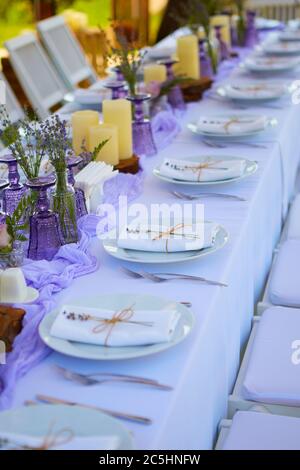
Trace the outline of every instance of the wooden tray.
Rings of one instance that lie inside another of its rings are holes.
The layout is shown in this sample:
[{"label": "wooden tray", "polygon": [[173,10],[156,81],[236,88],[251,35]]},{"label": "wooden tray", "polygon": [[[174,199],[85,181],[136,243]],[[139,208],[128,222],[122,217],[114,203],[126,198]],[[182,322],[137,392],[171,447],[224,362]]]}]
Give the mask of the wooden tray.
[{"label": "wooden tray", "polygon": [[0,340],[4,342],[6,349],[6,353],[12,350],[14,340],[17,335],[21,332],[22,328],[22,321],[25,314],[25,310],[17,308],[15,308],[5,305],[0,304]]},{"label": "wooden tray", "polygon": [[134,154],[131,158],[124,160],[120,160],[119,164],[114,167],[116,169],[123,173],[129,173],[134,174],[138,173],[139,169],[139,157],[135,155]]},{"label": "wooden tray", "polygon": [[186,81],[180,85],[184,98],[185,102],[192,102],[200,100],[202,97],[203,92],[210,88],[213,82],[213,80],[208,77],[203,77],[198,80],[192,80]]}]

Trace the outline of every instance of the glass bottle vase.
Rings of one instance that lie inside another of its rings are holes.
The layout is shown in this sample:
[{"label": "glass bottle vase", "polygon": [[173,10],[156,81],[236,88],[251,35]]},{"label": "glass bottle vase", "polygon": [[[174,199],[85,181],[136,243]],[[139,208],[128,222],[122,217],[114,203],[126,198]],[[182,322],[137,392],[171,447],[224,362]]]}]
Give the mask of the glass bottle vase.
[{"label": "glass bottle vase", "polygon": [[67,169],[56,172],[56,183],[55,187],[51,192],[51,207],[53,211],[58,214],[61,233],[65,244],[76,243],[78,240],[78,233],[76,211],[76,201],[74,188],[68,183],[67,174]]}]

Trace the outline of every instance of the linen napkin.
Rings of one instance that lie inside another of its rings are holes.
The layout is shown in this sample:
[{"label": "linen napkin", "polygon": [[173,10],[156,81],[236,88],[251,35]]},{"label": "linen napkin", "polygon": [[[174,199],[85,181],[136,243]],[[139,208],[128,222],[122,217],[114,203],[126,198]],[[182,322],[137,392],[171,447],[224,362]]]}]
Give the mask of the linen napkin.
[{"label": "linen napkin", "polygon": [[238,99],[247,99],[252,98],[263,99],[267,99],[275,97],[280,97],[285,92],[285,88],[283,85],[255,83],[250,84],[234,84],[226,86],[226,93],[229,98]]},{"label": "linen napkin", "polygon": [[198,120],[197,125],[199,130],[208,134],[211,133],[216,133],[224,135],[238,135],[244,133],[258,131],[265,129],[268,121],[267,117],[262,115],[262,116],[250,116],[245,117],[241,116],[223,116],[210,116],[203,116]]},{"label": "linen napkin", "polygon": [[160,168],[160,173],[165,176],[182,181],[197,181],[201,182],[212,181],[217,181],[224,180],[241,176],[244,172],[246,162],[242,159],[230,160],[215,160],[209,158],[203,161],[198,162],[185,160],[174,160],[167,158],[165,158]]},{"label": "linen napkin", "polygon": [[[111,435],[106,436],[74,436],[68,442],[66,438],[64,443],[64,440],[58,436],[56,441],[53,446],[51,445],[48,450],[117,450],[120,444],[120,440],[117,436]],[[28,447],[31,449],[39,448],[45,444],[47,437],[43,438],[34,436],[13,433],[11,432],[4,432],[0,431],[0,442],[3,441],[3,450],[6,450],[5,447],[11,449],[23,447]],[[48,441],[52,441],[52,436],[50,436]],[[6,445],[4,441],[8,441]],[[53,439],[55,439],[54,435]]]},{"label": "linen napkin", "polygon": [[115,311],[98,308],[93,308],[65,305],[60,310],[52,326],[50,334],[55,337],[61,338],[66,340],[91,344],[114,347],[135,346],[140,346],[167,342],[171,341],[175,329],[180,317],[180,313],[175,310],[135,310],[134,306],[126,305],[123,310]]},{"label": "linen napkin", "polygon": [[155,224],[139,223],[133,222],[121,230],[117,243],[120,248],[143,251],[156,252],[178,252],[195,250],[199,250],[210,247],[214,244],[215,238],[219,229],[218,224],[210,222],[203,222],[195,224],[184,224],[180,223],[173,226]]},{"label": "linen napkin", "polygon": [[114,167],[103,162],[91,162],[75,176],[75,185],[83,190],[85,194],[87,206],[88,211],[92,213],[96,213],[98,207],[101,202],[103,194],[103,186],[106,181],[117,174],[118,174],[118,171],[112,169]]}]

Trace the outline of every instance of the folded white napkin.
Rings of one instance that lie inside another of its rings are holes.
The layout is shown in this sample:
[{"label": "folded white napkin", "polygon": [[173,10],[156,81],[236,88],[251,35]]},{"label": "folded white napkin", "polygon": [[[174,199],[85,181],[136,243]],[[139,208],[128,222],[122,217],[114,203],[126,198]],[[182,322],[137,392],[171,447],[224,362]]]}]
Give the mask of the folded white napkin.
[{"label": "folded white napkin", "polygon": [[[180,316],[180,313],[175,310],[135,310],[133,305],[124,306],[124,310],[114,311],[98,308],[93,308],[65,305],[61,309],[52,326],[50,335],[67,340],[98,345],[104,345],[112,347],[137,346],[168,342],[171,340]],[[123,321],[118,321],[114,323],[105,322],[105,320],[115,319],[119,318]],[[82,320],[83,316],[88,319]]]},{"label": "folded white napkin", "polygon": [[103,193],[103,186],[106,180],[116,175],[119,172],[115,170],[114,171],[113,166],[107,164],[103,162],[91,162],[75,176],[75,185],[83,190],[85,194],[87,204],[87,208],[89,212],[95,213],[101,201]]},{"label": "folded white napkin", "polygon": [[178,224],[171,226],[164,226],[156,224],[139,223],[134,222],[124,227],[120,233],[117,243],[120,248],[143,251],[156,252],[179,252],[195,250],[199,250],[210,247],[214,244],[215,238],[219,228],[217,224],[209,222],[205,222],[194,224]]},{"label": "folded white napkin", "polygon": [[295,67],[299,64],[299,58],[290,58],[268,57],[252,57],[254,58],[249,58],[245,60],[245,66],[251,70],[256,71],[260,71],[267,72],[271,70],[275,71],[280,70],[284,70]]},{"label": "folded white napkin", "polygon": [[226,93],[229,98],[238,99],[250,99],[248,98],[266,99],[274,97],[279,97],[286,91],[283,85],[255,83],[250,84],[234,84],[226,86]]},{"label": "folded white napkin", "polygon": [[198,120],[197,125],[199,130],[206,133],[215,133],[227,135],[229,134],[234,135],[238,135],[244,133],[258,131],[265,129],[268,121],[267,117],[262,115],[262,116],[231,116],[203,116]]},{"label": "folded white napkin", "polygon": [[165,176],[182,181],[198,181],[200,182],[224,180],[241,176],[244,172],[246,162],[242,159],[228,160],[219,160],[209,159],[199,162],[184,160],[174,160],[166,158],[160,168],[160,173]]},{"label": "folded white napkin", "polygon": [[74,95],[74,100],[82,104],[92,104],[99,103],[99,104],[105,99],[108,97],[109,91],[106,89],[102,88],[98,89],[79,89],[75,90]]},{"label": "folded white napkin", "polygon": [[[51,445],[48,450],[117,450],[120,444],[120,440],[118,436],[86,436],[82,437],[76,436],[72,437],[69,441],[63,443],[63,439],[67,436],[65,434],[62,436],[57,435],[57,438],[53,446]],[[9,449],[27,446],[33,449],[38,448],[45,444],[45,440],[50,441],[56,437],[53,435],[44,438],[33,436],[18,434],[10,432],[4,432],[0,431],[0,440],[7,441],[7,446]],[[4,449],[5,451],[5,446],[3,444]]]}]

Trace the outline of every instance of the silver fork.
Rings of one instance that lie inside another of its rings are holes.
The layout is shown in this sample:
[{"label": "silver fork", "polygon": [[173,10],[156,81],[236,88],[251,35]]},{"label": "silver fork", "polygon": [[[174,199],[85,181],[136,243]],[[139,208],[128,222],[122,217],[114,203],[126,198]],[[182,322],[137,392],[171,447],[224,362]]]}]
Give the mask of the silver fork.
[{"label": "silver fork", "polygon": [[[55,368],[68,380],[79,383],[86,386],[97,385],[110,382],[123,382],[144,385],[167,391],[172,390],[172,387],[167,385],[161,384],[156,380],[140,377],[121,374],[107,373],[83,374],[69,370],[55,364]],[[98,379],[93,377],[101,377]]]},{"label": "silver fork", "polygon": [[[189,280],[202,282],[210,285],[214,285],[223,287],[227,287],[227,285],[223,283],[216,281],[209,280],[203,277],[182,274],[172,273],[151,273],[143,271],[137,272],[127,269],[129,268],[122,267],[122,269],[125,273],[134,278],[141,278],[148,279],[154,282],[165,282],[177,279],[185,280]],[[185,305],[187,303],[181,302]]]},{"label": "silver fork", "polygon": [[220,193],[205,193],[193,194],[189,194],[182,192],[176,191],[172,191],[172,194],[176,196],[177,198],[191,200],[199,199],[209,197],[213,197],[229,199],[237,201],[246,201],[246,199],[235,195],[232,195]]},{"label": "silver fork", "polygon": [[[112,410],[95,406],[62,399],[39,394],[36,397],[36,401],[51,404],[62,404],[72,406],[78,406],[102,412],[110,415],[117,418],[130,421],[148,425],[152,423],[152,420],[146,417],[136,415],[117,411]],[[30,404],[32,407],[36,403],[31,401]],[[28,404],[30,403],[25,403]]]},{"label": "silver fork", "polygon": [[222,142],[218,142],[205,139],[202,139],[202,142],[206,145],[213,148],[226,148],[233,145],[244,146],[252,148],[260,148],[265,149],[268,147],[265,145],[256,143],[252,143],[240,141],[226,141],[226,143]]}]

